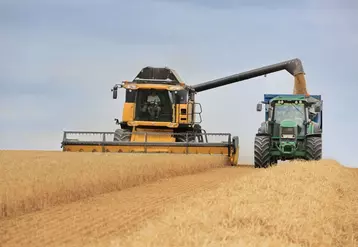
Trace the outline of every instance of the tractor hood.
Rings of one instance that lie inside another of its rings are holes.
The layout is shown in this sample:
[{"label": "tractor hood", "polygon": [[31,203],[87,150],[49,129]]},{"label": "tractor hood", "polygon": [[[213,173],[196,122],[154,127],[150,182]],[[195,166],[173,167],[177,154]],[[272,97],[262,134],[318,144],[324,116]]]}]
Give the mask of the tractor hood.
[{"label": "tractor hood", "polygon": [[280,127],[288,128],[292,128],[297,127],[297,125],[296,121],[288,119],[285,120],[284,120],[280,123]]},{"label": "tractor hood", "polygon": [[291,139],[296,139],[297,135],[297,124],[295,121],[288,119],[287,120],[283,120],[280,125],[280,136],[281,140],[283,139],[287,140],[288,139],[293,140]]}]

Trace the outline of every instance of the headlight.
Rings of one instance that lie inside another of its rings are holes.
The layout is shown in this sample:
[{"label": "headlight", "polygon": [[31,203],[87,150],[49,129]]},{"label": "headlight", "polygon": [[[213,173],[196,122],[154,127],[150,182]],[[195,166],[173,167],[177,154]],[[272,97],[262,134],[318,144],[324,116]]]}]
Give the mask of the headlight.
[{"label": "headlight", "polygon": [[183,90],[183,88],[179,86],[172,86],[168,88],[170,91],[176,91],[174,90],[178,91]]},{"label": "headlight", "polygon": [[295,138],[295,135],[293,134],[282,134],[281,137],[284,138],[291,139]]},{"label": "headlight", "polygon": [[126,88],[129,89],[136,89],[137,88],[135,84],[129,84],[129,86],[128,84]]}]

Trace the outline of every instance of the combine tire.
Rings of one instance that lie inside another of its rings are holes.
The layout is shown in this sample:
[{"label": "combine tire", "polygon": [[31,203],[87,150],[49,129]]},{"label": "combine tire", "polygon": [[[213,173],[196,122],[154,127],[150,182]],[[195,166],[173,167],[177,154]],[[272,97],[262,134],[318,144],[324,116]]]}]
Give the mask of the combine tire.
[{"label": "combine tire", "polygon": [[204,138],[203,138],[201,125],[197,124],[198,125],[194,125],[194,131],[196,134],[196,136],[198,140],[198,142],[202,142],[200,143],[204,142]]},{"label": "combine tire", "polygon": [[266,168],[269,166],[270,166],[270,136],[256,136],[255,138],[254,151],[254,164],[255,168]]},{"label": "combine tire", "polygon": [[[175,139],[177,139],[177,142],[186,142],[186,136],[179,136]],[[189,135],[188,138],[188,142],[195,142],[195,136],[191,135]]]},{"label": "combine tire", "polygon": [[131,134],[129,130],[123,129],[117,129],[114,134],[114,141],[122,141],[120,142],[130,141],[131,137]]},{"label": "combine tire", "polygon": [[322,141],[321,137],[307,137],[306,148],[307,156],[308,160],[320,160],[322,157]]}]

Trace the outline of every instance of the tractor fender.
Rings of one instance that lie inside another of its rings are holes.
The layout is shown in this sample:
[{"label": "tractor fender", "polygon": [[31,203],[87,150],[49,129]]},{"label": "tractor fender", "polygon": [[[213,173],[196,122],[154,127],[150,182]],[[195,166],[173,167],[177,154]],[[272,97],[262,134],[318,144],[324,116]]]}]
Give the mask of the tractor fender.
[{"label": "tractor fender", "polygon": [[322,137],[322,134],[320,133],[316,133],[312,134],[308,134],[307,133],[306,138],[309,137]]}]

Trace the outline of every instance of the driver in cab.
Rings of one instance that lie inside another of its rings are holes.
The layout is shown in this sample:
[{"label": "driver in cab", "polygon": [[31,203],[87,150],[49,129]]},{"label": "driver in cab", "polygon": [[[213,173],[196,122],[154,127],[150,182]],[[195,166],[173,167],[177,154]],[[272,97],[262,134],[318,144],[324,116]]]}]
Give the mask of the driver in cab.
[{"label": "driver in cab", "polygon": [[150,95],[148,95],[147,99],[147,103],[152,104],[158,103],[158,104],[160,103],[160,99],[159,97],[154,90],[152,90]]},{"label": "driver in cab", "polygon": [[161,107],[159,106],[160,102],[160,99],[158,95],[157,95],[155,90],[151,90],[151,93],[148,95],[147,100],[143,108],[143,112],[144,111],[148,110],[148,113],[153,117],[158,118],[161,110]]}]

